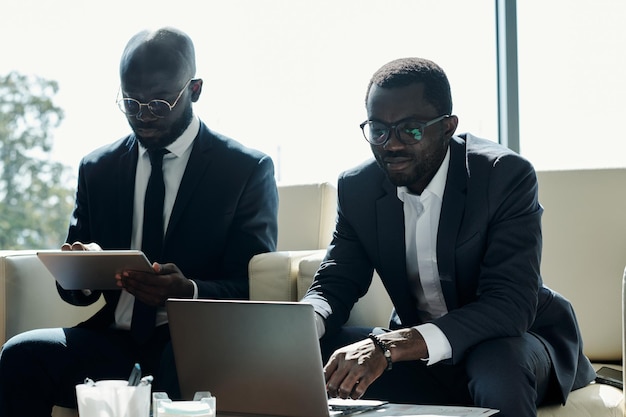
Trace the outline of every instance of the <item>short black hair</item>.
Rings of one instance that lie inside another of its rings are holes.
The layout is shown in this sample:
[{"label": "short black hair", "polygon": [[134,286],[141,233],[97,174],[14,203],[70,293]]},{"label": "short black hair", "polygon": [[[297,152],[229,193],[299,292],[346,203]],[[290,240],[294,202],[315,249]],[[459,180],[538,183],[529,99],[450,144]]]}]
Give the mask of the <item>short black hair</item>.
[{"label": "short black hair", "polygon": [[424,96],[427,101],[433,105],[440,114],[452,114],[452,100],[450,86],[448,79],[442,68],[432,61],[422,58],[409,57],[394,60],[386,64],[376,71],[371,78],[367,88],[365,99],[366,104],[372,85],[384,88],[404,87],[413,84],[423,83],[424,87]]}]

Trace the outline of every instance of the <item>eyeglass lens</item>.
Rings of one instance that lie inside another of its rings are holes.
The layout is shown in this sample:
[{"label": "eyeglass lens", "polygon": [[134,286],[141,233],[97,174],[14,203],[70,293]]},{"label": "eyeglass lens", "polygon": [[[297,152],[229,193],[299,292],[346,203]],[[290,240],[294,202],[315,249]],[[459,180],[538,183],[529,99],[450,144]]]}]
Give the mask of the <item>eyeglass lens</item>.
[{"label": "eyeglass lens", "polygon": [[[373,121],[369,121],[363,125],[363,132],[366,139],[371,143],[377,145],[385,143],[387,141],[393,127],[388,126],[382,123]],[[395,131],[401,142],[408,144],[414,143],[422,139],[422,124],[417,122],[407,121],[408,122],[403,122],[395,126]]]},{"label": "eyeglass lens", "polygon": [[[151,113],[158,117],[163,117],[167,116],[170,112],[170,105],[164,101],[160,100],[152,100],[146,104],[148,108]],[[131,116],[135,115],[140,112],[141,108],[141,104],[137,100],[130,98],[125,98],[120,101],[120,107],[122,111],[126,114]]]}]

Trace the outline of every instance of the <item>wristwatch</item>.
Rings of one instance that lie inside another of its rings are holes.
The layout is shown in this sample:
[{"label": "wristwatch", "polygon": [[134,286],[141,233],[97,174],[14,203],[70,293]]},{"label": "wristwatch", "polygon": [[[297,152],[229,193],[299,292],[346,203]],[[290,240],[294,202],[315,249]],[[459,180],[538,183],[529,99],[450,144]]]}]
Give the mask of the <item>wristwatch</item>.
[{"label": "wristwatch", "polygon": [[392,369],[392,365],[391,354],[388,344],[387,344],[381,340],[378,336],[372,333],[371,332],[368,336],[374,343],[375,345],[381,349],[385,358],[387,362],[387,366],[386,370],[388,371]]}]

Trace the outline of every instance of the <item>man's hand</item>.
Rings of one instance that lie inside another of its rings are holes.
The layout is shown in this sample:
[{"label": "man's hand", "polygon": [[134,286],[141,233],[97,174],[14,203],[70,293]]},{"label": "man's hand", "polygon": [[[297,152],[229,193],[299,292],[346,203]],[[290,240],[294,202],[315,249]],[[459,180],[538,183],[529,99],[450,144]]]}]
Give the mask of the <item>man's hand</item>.
[{"label": "man's hand", "polygon": [[[339,349],[333,353],[324,369],[328,394],[332,397],[349,398],[357,399],[363,396],[368,387],[387,369],[387,362],[381,349],[377,347],[371,339],[366,339]],[[428,351],[422,336],[417,330],[411,328],[398,330],[378,335],[381,340],[390,348],[393,362],[424,359],[428,357]]]},{"label": "man's hand", "polygon": [[77,241],[71,244],[67,243],[64,243],[61,248],[62,251],[102,251],[102,248],[98,244],[94,242],[90,243],[85,243]]},{"label": "man's hand", "polygon": [[138,299],[146,304],[154,306],[163,306],[168,298],[191,298],[194,293],[194,284],[188,279],[187,279],[176,265],[171,263],[165,264],[159,264],[155,262],[153,266],[154,273],[128,270],[116,275],[117,285],[127,291]]},{"label": "man's hand", "polygon": [[[102,251],[102,249],[97,243],[93,242],[89,243],[85,243],[78,241],[71,244],[65,242],[61,247],[61,251]],[[84,289],[80,291],[86,296],[91,296],[93,292],[91,289]]]}]

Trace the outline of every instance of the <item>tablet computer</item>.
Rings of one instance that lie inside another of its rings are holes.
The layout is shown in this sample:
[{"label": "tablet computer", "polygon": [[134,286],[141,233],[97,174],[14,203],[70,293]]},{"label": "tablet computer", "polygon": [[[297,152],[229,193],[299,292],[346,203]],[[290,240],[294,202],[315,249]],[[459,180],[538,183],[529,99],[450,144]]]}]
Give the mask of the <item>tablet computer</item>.
[{"label": "tablet computer", "polygon": [[102,290],[121,289],[116,284],[115,274],[124,270],[153,271],[151,264],[143,253],[138,250],[114,250],[92,251],[71,251],[51,250],[37,252],[37,256],[54,277],[61,287],[67,290]]}]

